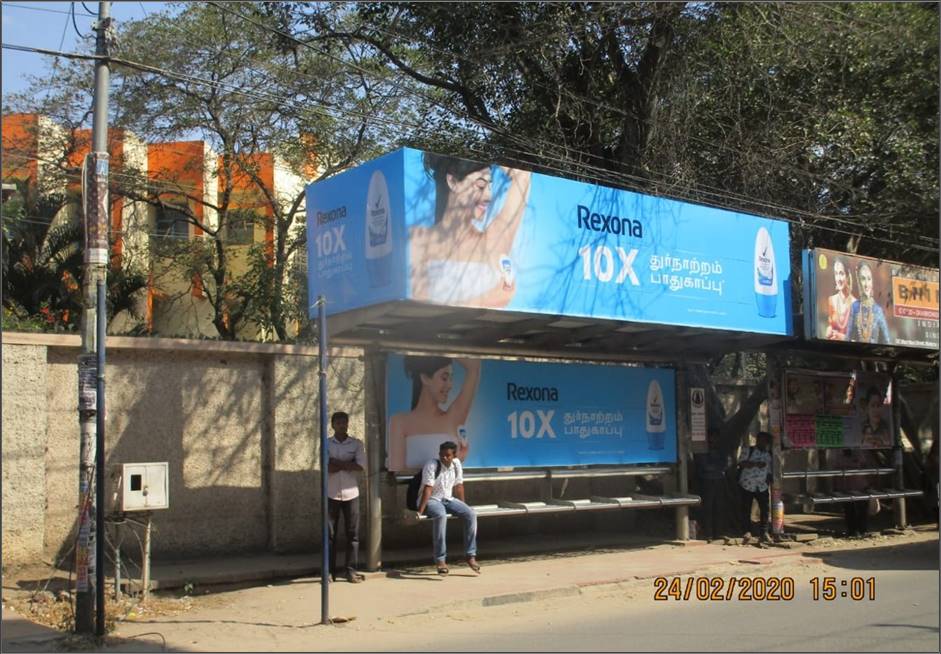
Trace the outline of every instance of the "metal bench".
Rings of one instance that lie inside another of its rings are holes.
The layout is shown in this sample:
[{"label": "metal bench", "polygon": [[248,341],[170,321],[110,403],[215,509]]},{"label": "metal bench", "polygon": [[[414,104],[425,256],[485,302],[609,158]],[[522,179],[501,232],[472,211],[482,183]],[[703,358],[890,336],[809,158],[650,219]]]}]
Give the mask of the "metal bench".
[{"label": "metal bench", "polygon": [[[628,509],[667,508],[699,505],[701,500],[700,496],[689,494],[644,495],[639,493],[621,497],[592,496],[580,499],[552,498],[551,481],[558,479],[597,478],[622,476],[662,475],[671,471],[671,466],[634,466],[630,467],[583,469],[543,469],[525,470],[499,469],[495,471],[464,473],[464,482],[539,480],[545,480],[547,484],[547,499],[540,501],[501,501],[496,504],[473,505],[478,518],[536,514]],[[427,515],[416,516],[414,512],[406,510],[405,515],[412,520],[428,520]],[[396,482],[402,484],[409,483],[412,475],[396,475]]]},{"label": "metal bench", "polygon": [[867,501],[871,499],[896,499],[908,497],[918,497],[923,495],[923,491],[910,489],[897,489],[888,488],[884,489],[870,489],[858,492],[836,492],[829,494],[818,493],[800,496],[806,501],[813,505],[845,503],[861,501]]},{"label": "metal bench", "polygon": [[[877,488],[860,491],[821,493],[804,493],[798,496],[799,500],[812,508],[818,505],[833,504],[838,504],[876,499],[897,499],[911,497],[921,497],[924,491],[911,489]],[[862,468],[858,469],[835,469],[792,471],[783,473],[782,477],[786,479],[804,479],[806,485],[806,480],[812,478],[843,478],[853,476],[879,476],[895,474],[896,470],[892,468]]]}]

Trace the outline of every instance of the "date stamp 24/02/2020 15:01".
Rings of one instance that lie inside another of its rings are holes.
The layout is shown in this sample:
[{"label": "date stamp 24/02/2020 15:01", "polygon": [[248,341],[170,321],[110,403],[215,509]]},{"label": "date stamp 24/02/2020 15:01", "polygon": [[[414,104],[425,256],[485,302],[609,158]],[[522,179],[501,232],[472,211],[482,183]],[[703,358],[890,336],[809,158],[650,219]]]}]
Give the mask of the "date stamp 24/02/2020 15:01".
[{"label": "date stamp 24/02/2020 15:01", "polygon": [[[786,576],[776,577],[750,576],[736,577],[709,577],[705,576],[669,577],[660,576],[654,579],[654,601],[732,601],[793,601],[797,596],[797,584],[793,577]],[[848,579],[838,579],[834,577],[811,577],[810,582],[810,598],[814,601],[832,601],[840,599],[849,599],[853,601],[876,600],[875,577],[852,577]]]}]

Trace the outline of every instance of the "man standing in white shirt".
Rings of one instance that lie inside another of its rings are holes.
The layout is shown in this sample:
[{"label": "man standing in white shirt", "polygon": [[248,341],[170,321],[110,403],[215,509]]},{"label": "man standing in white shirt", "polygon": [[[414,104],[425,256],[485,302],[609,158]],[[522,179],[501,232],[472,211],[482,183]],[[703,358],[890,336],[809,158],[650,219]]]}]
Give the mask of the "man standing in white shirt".
[{"label": "man standing in white shirt", "polygon": [[431,459],[424,466],[422,472],[422,492],[418,507],[418,513],[426,515],[433,520],[433,537],[434,559],[439,575],[446,575],[449,571],[446,562],[447,553],[446,540],[447,515],[452,514],[462,518],[464,525],[464,539],[467,564],[473,571],[479,573],[480,567],[476,560],[476,548],[477,518],[475,510],[464,502],[463,472],[460,460],[456,458],[458,446],[455,442],[447,441],[440,445],[438,459]]},{"label": "man standing in white shirt", "polygon": [[359,540],[359,490],[356,472],[363,470],[366,464],[363,442],[348,435],[349,415],[344,412],[334,412],[331,417],[331,425],[335,435],[328,440],[328,500],[330,544],[331,576],[335,582],[337,575],[337,557],[336,538],[339,527],[340,516],[343,516],[346,532],[346,579],[351,583],[359,583],[366,578],[357,571]]}]

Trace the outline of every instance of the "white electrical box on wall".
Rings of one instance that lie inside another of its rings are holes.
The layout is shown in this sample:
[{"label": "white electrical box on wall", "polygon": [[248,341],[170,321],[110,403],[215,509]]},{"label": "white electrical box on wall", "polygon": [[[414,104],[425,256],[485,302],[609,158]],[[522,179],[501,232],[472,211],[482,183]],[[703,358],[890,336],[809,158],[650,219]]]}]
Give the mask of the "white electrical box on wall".
[{"label": "white electrical box on wall", "polygon": [[147,511],[169,508],[168,462],[156,462],[154,463],[133,463],[123,464],[122,471],[122,486],[121,505],[122,511]]}]

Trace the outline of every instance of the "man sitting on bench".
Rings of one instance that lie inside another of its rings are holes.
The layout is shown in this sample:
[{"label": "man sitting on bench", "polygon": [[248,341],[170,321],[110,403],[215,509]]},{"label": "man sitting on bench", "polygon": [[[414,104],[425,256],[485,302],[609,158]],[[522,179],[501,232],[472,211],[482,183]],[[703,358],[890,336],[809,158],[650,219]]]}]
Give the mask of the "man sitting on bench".
[{"label": "man sitting on bench", "polygon": [[438,459],[431,459],[423,466],[422,479],[422,492],[418,507],[418,513],[426,515],[433,520],[433,539],[434,559],[439,575],[446,575],[449,571],[446,563],[447,551],[446,539],[447,517],[449,513],[460,517],[464,523],[464,539],[467,564],[473,571],[479,573],[480,567],[476,560],[477,517],[475,511],[464,502],[463,472],[461,463],[456,457],[458,445],[450,440],[440,444]]}]

